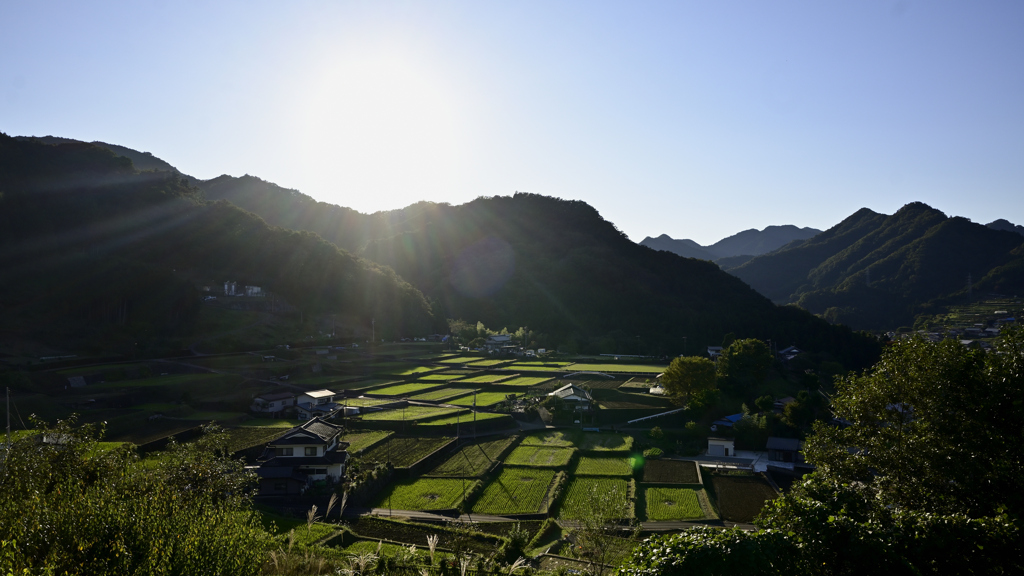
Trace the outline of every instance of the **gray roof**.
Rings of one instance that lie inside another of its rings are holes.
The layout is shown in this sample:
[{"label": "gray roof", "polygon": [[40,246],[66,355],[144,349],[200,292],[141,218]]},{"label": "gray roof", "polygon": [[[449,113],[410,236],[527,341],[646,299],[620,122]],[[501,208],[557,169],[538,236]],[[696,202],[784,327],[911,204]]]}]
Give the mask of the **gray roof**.
[{"label": "gray roof", "polygon": [[563,398],[573,395],[590,400],[591,396],[587,391],[572,384],[568,384],[548,394],[550,396],[556,396]]},{"label": "gray roof", "polygon": [[773,437],[769,437],[767,441],[767,450],[799,451],[802,444],[800,440],[796,439]]},{"label": "gray roof", "polygon": [[306,439],[322,442],[327,442],[338,435],[342,433],[342,427],[325,421],[318,417],[314,417],[306,423],[291,429],[276,439],[270,442],[271,445],[294,443],[305,443]]}]

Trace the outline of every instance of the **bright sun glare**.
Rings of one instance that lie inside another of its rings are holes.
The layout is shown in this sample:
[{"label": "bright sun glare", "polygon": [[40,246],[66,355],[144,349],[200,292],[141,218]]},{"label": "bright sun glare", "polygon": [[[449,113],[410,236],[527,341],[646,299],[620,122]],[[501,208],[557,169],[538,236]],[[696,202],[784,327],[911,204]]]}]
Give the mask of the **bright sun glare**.
[{"label": "bright sun glare", "polygon": [[321,199],[367,212],[401,207],[419,200],[438,198],[444,191],[453,189],[462,172],[465,159],[465,132],[451,90],[430,72],[397,55],[378,55],[368,58],[346,58],[314,71],[317,79],[306,94],[300,95],[299,116],[299,142],[295,148],[307,178],[300,189]]}]

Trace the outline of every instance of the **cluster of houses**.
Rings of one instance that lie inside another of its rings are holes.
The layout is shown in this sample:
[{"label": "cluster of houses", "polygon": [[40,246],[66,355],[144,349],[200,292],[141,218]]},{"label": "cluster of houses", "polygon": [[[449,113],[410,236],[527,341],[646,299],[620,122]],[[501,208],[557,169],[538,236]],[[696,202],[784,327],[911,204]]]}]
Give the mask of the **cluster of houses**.
[{"label": "cluster of houses", "polygon": [[259,495],[264,496],[282,496],[302,494],[306,489],[318,482],[336,483],[344,477],[349,457],[347,443],[339,440],[343,432],[342,427],[318,417],[313,417],[303,424],[291,429],[269,443],[253,468],[259,479]]}]

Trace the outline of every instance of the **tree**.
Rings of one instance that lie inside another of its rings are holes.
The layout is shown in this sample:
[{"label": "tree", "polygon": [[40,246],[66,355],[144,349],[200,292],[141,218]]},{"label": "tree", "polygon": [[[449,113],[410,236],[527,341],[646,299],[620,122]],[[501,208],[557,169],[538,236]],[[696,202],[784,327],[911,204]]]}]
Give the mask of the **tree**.
[{"label": "tree", "polygon": [[717,389],[717,380],[715,364],[709,359],[698,357],[676,357],[670,364],[663,374],[661,382],[667,394],[675,404],[688,407],[707,404]]},{"label": "tree", "polygon": [[732,342],[723,352],[717,361],[718,374],[733,391],[743,392],[764,381],[773,361],[771,353],[763,341],[756,339],[743,339]]}]

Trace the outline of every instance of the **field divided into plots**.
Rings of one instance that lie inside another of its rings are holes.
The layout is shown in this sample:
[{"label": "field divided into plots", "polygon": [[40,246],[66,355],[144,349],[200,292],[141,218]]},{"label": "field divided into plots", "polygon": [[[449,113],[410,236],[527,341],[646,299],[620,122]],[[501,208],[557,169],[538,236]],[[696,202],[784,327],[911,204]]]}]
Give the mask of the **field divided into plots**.
[{"label": "field divided into plots", "polygon": [[474,477],[482,474],[487,471],[504,450],[513,442],[514,438],[508,437],[493,441],[473,443],[462,447],[450,458],[432,470],[428,475],[435,476]]},{"label": "field divided into plots", "polygon": [[472,406],[475,399],[475,404],[482,407],[495,405],[506,400],[509,394],[505,392],[482,392],[475,395],[461,397],[449,403],[459,406]]},{"label": "field divided into plots", "polygon": [[564,369],[571,372],[593,372],[616,373],[632,373],[661,374],[668,366],[644,365],[614,364],[572,364]]},{"label": "field divided into plots", "polygon": [[699,484],[696,463],[688,461],[658,460],[649,460],[644,464],[643,482],[654,483],[687,484]]},{"label": "field divided into plots", "polygon": [[735,522],[751,522],[764,506],[767,501],[775,498],[777,494],[773,488],[760,478],[736,476],[714,475],[711,481],[714,489],[718,507],[723,519]]},{"label": "field divided into plots", "polygon": [[524,437],[521,443],[522,446],[568,447],[575,446],[571,438],[571,434],[560,430],[553,430],[547,432],[531,434]]},{"label": "field divided into plots", "polygon": [[656,487],[645,488],[644,497],[646,504],[646,518],[650,521],[661,521],[686,520],[703,518],[705,514],[700,505],[696,490],[681,488]]},{"label": "field divided into plots", "polygon": [[549,489],[556,474],[553,470],[508,467],[502,470],[501,474],[486,487],[472,509],[474,513],[499,515],[510,514],[528,514],[540,512]]},{"label": "field divided into plots", "polygon": [[403,481],[391,484],[383,491],[373,507],[381,508],[385,507],[403,510],[435,510],[456,508],[462,500],[463,494],[471,488],[472,484],[458,479],[428,478]]},{"label": "field divided into plots", "polygon": [[411,400],[434,401],[444,401],[473,393],[476,390],[469,388],[441,388],[443,389],[434,390],[408,397]]},{"label": "field divided into plots", "polygon": [[519,376],[511,379],[496,383],[496,385],[503,386],[509,386],[528,387],[542,384],[553,380],[553,378],[541,376],[542,377]]},{"label": "field divided into plots", "polygon": [[378,444],[372,448],[362,457],[365,462],[387,462],[389,458],[395,467],[408,467],[451,442],[453,438],[397,438],[393,437]]},{"label": "field divided into plots", "polygon": [[[474,422],[474,416],[472,412],[463,412],[456,416],[450,416],[446,418],[426,421],[418,423],[418,426],[423,427],[454,426],[460,424],[463,426],[470,426],[466,430],[472,431],[472,426]],[[490,422],[500,420],[507,420],[510,427],[514,422],[513,418],[506,414],[481,412],[477,412],[475,418],[476,423]],[[495,429],[492,425],[489,429]]]},{"label": "field divided into plots", "polygon": [[459,383],[494,383],[500,380],[509,378],[509,375],[497,374],[479,374],[481,375],[471,376],[458,380]]},{"label": "field divided into plots", "polygon": [[577,477],[570,481],[565,493],[559,513],[559,517],[565,519],[577,519],[594,513],[594,505],[606,507],[606,511],[619,510],[628,517],[633,517],[633,506],[629,501],[629,482],[625,479],[594,477]]},{"label": "field divided into plots", "polygon": [[583,451],[627,452],[632,449],[633,439],[631,436],[619,434],[597,433],[585,433],[578,444],[579,449]]},{"label": "field divided into plots", "polygon": [[574,474],[578,476],[616,476],[627,477],[632,475],[633,469],[631,458],[621,458],[599,457],[581,456],[575,467]]},{"label": "field divided into plots", "polygon": [[457,408],[413,405],[403,408],[392,409],[378,412],[371,412],[362,415],[362,420],[378,422],[385,421],[417,421],[453,415],[462,409]]},{"label": "field divided into plots", "polygon": [[567,448],[532,446],[523,446],[521,445],[511,452],[504,462],[508,465],[517,466],[552,467],[561,467],[567,465],[572,457],[574,450]]},{"label": "field divided into plots", "polygon": [[414,382],[374,389],[368,392],[375,395],[394,396],[408,396],[442,386],[442,383],[434,382]]},{"label": "field divided into plots", "polygon": [[341,437],[339,441],[349,442],[348,452],[353,454],[361,451],[385,439],[394,432],[389,431],[367,431],[363,432],[355,432],[346,434]]}]

